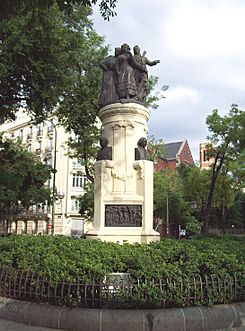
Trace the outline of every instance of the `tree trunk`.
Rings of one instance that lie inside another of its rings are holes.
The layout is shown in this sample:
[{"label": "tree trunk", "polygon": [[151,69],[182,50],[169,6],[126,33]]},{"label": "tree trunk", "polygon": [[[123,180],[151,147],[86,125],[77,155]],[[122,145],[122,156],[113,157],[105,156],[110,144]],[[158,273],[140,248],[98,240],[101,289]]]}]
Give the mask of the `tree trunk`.
[{"label": "tree trunk", "polygon": [[85,149],[84,156],[84,160],[85,174],[89,181],[90,180],[93,184],[94,182],[94,177],[90,174],[88,164],[88,159],[86,150]]},{"label": "tree trunk", "polygon": [[222,203],[221,212],[221,225],[223,233],[224,234],[225,234],[225,230],[226,218],[226,209],[225,202]]},{"label": "tree trunk", "polygon": [[223,164],[225,156],[225,152],[221,153],[217,153],[215,157],[214,163],[212,167],[212,177],[209,192],[207,201],[206,206],[204,210],[203,217],[203,223],[202,234],[206,235],[208,232],[209,222],[212,204],[214,192],[215,188],[216,180]]},{"label": "tree trunk", "polygon": [[211,182],[210,188],[207,201],[205,208],[203,212],[203,225],[202,232],[205,236],[208,232],[209,222],[211,210],[213,198],[215,186],[216,180],[217,177],[213,176]]}]

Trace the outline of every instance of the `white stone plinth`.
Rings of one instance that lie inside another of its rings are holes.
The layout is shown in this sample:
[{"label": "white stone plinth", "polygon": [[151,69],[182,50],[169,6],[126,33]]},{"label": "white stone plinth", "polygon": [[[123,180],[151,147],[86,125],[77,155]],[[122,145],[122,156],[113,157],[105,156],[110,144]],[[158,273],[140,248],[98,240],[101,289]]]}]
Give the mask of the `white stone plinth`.
[{"label": "white stone plinth", "polygon": [[[112,161],[106,160],[99,161],[95,163],[95,203],[93,229],[87,232],[87,237],[92,239],[97,238],[107,241],[120,242],[127,241],[131,243],[135,242],[144,243],[159,240],[159,233],[153,230],[153,162],[146,160],[135,161],[135,149],[140,138],[147,136],[147,122],[149,118],[149,111],[141,105],[132,103],[124,104],[117,103],[103,108],[100,112],[99,116],[102,122],[102,135],[108,139],[108,145],[112,147]],[[111,215],[107,208],[117,208],[115,220],[110,220],[113,225],[108,225],[108,215]],[[127,226],[134,218],[138,220],[137,211],[140,209],[142,213],[142,222],[134,224],[134,222]],[[129,212],[125,213],[123,208]],[[119,225],[124,222],[123,226]]]}]

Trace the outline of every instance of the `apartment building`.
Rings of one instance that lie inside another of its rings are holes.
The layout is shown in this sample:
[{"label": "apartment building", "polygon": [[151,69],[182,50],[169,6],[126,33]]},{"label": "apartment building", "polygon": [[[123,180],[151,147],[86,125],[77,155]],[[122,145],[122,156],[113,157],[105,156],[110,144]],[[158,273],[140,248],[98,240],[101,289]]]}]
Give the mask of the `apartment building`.
[{"label": "apartment building", "polygon": [[[56,197],[54,211],[54,224],[53,233],[67,235],[81,235],[84,231],[84,220],[79,213],[80,206],[77,197],[81,196],[84,192],[84,186],[86,182],[86,178],[83,173],[83,168],[77,159],[73,159],[68,156],[69,150],[67,143],[69,135],[62,126],[58,125],[54,118],[39,124],[35,124],[26,113],[20,111],[17,118],[14,122],[4,124],[0,128],[9,138],[19,138],[27,147],[29,151],[38,154],[41,159],[49,164],[56,169],[55,178]],[[21,218],[14,221],[9,228],[9,232],[24,233],[50,233],[52,214],[52,207],[47,204],[41,206],[33,206],[33,214],[40,211],[45,215],[45,219],[37,220],[29,220],[24,222]],[[47,184],[52,190],[53,184],[53,173],[52,177]],[[56,149],[56,160],[54,158]]]}]

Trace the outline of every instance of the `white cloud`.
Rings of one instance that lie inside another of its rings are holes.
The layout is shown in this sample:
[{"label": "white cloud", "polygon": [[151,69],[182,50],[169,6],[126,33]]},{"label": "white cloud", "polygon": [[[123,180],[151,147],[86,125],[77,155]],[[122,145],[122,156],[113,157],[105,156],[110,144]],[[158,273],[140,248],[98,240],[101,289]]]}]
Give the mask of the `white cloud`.
[{"label": "white cloud", "polygon": [[173,6],[172,14],[168,15],[167,22],[163,22],[163,28],[165,31],[165,39],[171,51],[181,56],[192,58],[206,58],[210,56],[220,56],[233,55],[242,53],[245,54],[245,43],[243,43],[245,27],[245,2],[242,6],[234,1],[190,1],[177,1],[179,6]]},{"label": "white cloud", "polygon": [[171,102],[173,101],[177,102],[178,101],[183,102],[184,99],[188,99],[187,102],[192,102],[194,103],[198,101],[199,99],[199,95],[197,91],[191,88],[179,87],[172,87],[174,88],[170,88],[166,93],[166,98],[167,102]]}]

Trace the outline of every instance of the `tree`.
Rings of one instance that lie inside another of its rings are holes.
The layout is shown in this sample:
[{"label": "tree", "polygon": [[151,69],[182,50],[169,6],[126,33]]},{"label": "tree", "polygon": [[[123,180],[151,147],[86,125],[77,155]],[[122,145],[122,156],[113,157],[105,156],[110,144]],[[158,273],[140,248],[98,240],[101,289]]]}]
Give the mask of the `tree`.
[{"label": "tree", "polygon": [[[44,0],[40,2],[39,0],[32,0],[31,2],[27,0],[8,0],[0,3],[0,18],[7,18],[17,13],[23,9],[27,9],[34,6],[37,7],[50,8],[54,4],[58,4],[59,10],[64,11],[72,11],[74,4],[81,5],[85,7],[91,7],[97,3],[97,0]],[[100,0],[99,3],[100,12],[102,16],[105,20],[109,20],[111,16],[112,17],[116,15],[115,9],[117,0]]]},{"label": "tree", "polygon": [[[96,36],[97,42],[95,47],[89,43],[91,39],[91,34],[95,34],[92,28],[92,24],[88,17],[92,12],[91,5],[97,2],[96,0],[88,1],[77,1],[73,0],[65,1],[48,0],[44,1],[28,1],[8,0],[0,4],[0,43],[1,47],[0,58],[0,106],[1,110],[0,119],[0,124],[7,120],[13,120],[17,111],[20,107],[24,108],[39,121],[45,119],[64,98],[74,83],[74,79],[79,73],[86,77],[87,72],[83,67],[83,63],[87,62],[91,54],[91,50],[98,52],[99,36]],[[112,10],[115,6],[116,1],[102,0],[99,5],[105,18],[114,15]],[[103,42],[103,38],[100,38],[100,46]],[[83,89],[79,92],[83,97]]]},{"label": "tree", "polygon": [[235,178],[228,173],[224,167],[220,173],[217,179],[216,185],[215,187],[213,203],[215,208],[219,209],[220,213],[220,221],[218,225],[222,228],[224,234],[226,229],[227,221],[228,211],[234,204],[234,200],[237,194],[240,190],[240,186],[237,182]]},{"label": "tree", "polygon": [[[82,46],[86,51],[86,58],[84,58],[78,53],[76,58],[78,70],[74,74],[73,80],[69,87],[65,92],[63,100],[61,101],[56,113],[60,121],[68,131],[74,134],[69,141],[69,145],[72,151],[72,156],[76,157],[78,156],[85,168],[85,174],[90,181],[93,181],[93,164],[98,148],[97,143],[99,139],[99,126],[96,120],[99,111],[98,104],[98,96],[100,87],[101,71],[98,65],[107,53],[107,48],[101,46],[103,40],[91,29],[83,42]],[[66,112],[68,108],[70,112]]]},{"label": "tree", "polygon": [[148,147],[149,156],[151,161],[156,162],[159,158],[164,157],[166,156],[167,152],[166,145],[165,147],[164,142],[162,139],[158,139],[153,135],[152,135],[148,137],[148,141],[147,143],[148,145],[147,149]]},{"label": "tree", "polygon": [[207,199],[203,214],[203,220],[204,224],[203,229],[203,233],[206,234],[208,230],[210,215],[217,179],[223,168],[233,171],[233,174],[237,173],[239,182],[244,181],[244,172],[241,172],[239,168],[234,172],[233,166],[239,164],[244,164],[245,158],[245,112],[239,109],[237,105],[232,105],[229,114],[223,117],[219,115],[218,110],[214,110],[212,114],[207,117],[206,123],[211,134],[208,138],[209,143],[208,145],[209,157],[214,159],[211,168],[212,175]]},{"label": "tree", "polygon": [[[107,54],[107,48],[103,46],[104,39],[94,31],[89,16],[92,12],[90,6],[97,1],[54,1],[50,0],[35,4],[27,1],[25,6],[21,3],[17,2],[10,15],[6,16],[1,22],[3,29],[2,39],[3,49],[1,54],[2,58],[1,83],[2,97],[0,101],[2,112],[0,116],[0,122],[9,119],[14,119],[16,110],[21,106],[25,108],[35,117],[36,121],[41,121],[52,114],[57,116],[59,120],[65,127],[67,131],[75,133],[75,139],[70,139],[70,145],[84,163],[87,177],[93,180],[90,168],[90,159],[95,156],[96,150],[94,143],[98,141],[99,131],[95,123],[98,112],[97,100],[99,91],[101,73],[98,65]],[[100,5],[104,15],[113,15],[110,8],[114,8],[116,1],[102,0]]]},{"label": "tree", "polygon": [[159,89],[161,90],[156,90],[156,87],[159,81],[159,77],[151,75],[148,80],[147,93],[147,97],[145,101],[145,107],[148,108],[157,109],[159,106],[158,102],[162,99],[166,98],[165,97],[164,92],[168,90],[170,86],[164,85]]},{"label": "tree", "polygon": [[178,172],[182,180],[184,192],[185,199],[189,202],[189,204],[194,206],[197,212],[196,215],[199,216],[203,212],[207,198],[210,181],[210,170],[201,170],[198,166],[194,165],[188,166],[182,165],[178,168]]},{"label": "tree", "polygon": [[8,216],[12,213],[20,200],[23,206],[27,211],[30,206],[38,203],[42,203],[50,198],[50,191],[46,188],[44,184],[50,177],[50,169],[47,165],[42,163],[36,155],[27,151],[20,141],[15,141],[8,139],[4,139],[0,134],[0,171],[1,175],[0,184],[0,213],[1,217]]},{"label": "tree", "polygon": [[163,219],[166,225],[167,230],[167,234],[171,224],[176,226],[180,224],[185,224],[189,219],[191,215],[189,205],[184,199],[183,188],[182,182],[180,177],[178,173],[168,168],[167,168],[160,172],[154,173],[154,216],[158,218]]},{"label": "tree", "polygon": [[94,214],[94,188],[91,182],[88,182],[85,187],[85,194],[82,195],[79,199],[81,206],[81,208],[79,212],[82,214],[80,215],[85,215],[87,219],[89,219],[93,218]]}]

